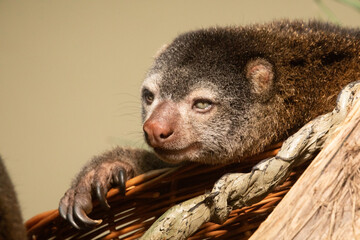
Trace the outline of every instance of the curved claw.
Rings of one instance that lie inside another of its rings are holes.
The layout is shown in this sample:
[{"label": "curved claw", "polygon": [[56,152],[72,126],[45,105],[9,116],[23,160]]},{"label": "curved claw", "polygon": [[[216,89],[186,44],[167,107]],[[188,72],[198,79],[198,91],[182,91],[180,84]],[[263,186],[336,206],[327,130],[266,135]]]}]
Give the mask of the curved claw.
[{"label": "curved claw", "polygon": [[120,193],[120,194],[124,196],[125,195],[126,187],[126,172],[122,169],[120,169],[117,174],[117,175],[114,176],[114,181],[117,186],[118,186]]},{"label": "curved claw", "polygon": [[60,204],[58,208],[58,209],[60,215],[63,219],[67,219],[66,212],[67,208],[66,210],[67,207],[62,204]]},{"label": "curved claw", "polygon": [[107,201],[106,197],[107,189],[104,189],[104,188],[101,183],[97,183],[96,186],[96,195],[100,203],[104,208],[109,209],[110,209],[110,206]]},{"label": "curved claw", "polygon": [[74,209],[74,216],[82,222],[85,226],[85,227],[89,227],[97,225],[101,223],[103,221],[101,220],[94,220],[88,217],[83,209],[77,204],[75,204]]},{"label": "curved claw", "polygon": [[73,211],[71,210],[70,209],[67,213],[67,217],[66,218],[73,226],[74,227],[80,230],[81,229],[77,223],[75,221],[73,217],[73,213],[72,215]]}]

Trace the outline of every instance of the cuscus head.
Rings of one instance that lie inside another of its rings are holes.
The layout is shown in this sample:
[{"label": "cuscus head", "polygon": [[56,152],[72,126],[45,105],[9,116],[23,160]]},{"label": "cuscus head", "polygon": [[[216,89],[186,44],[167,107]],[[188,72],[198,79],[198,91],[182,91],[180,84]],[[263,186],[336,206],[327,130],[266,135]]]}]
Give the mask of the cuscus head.
[{"label": "cuscus head", "polygon": [[256,53],[256,49],[250,50],[242,41],[243,37],[236,29],[214,28],[215,29],[202,30],[191,32],[181,35],[159,52],[152,67],[148,73],[141,90],[143,127],[146,141],[154,150],[159,157],[168,162],[194,161],[212,163],[232,158],[240,153],[246,145],[242,142],[245,135],[249,134],[247,128],[253,115],[250,110],[254,104],[260,104],[268,99],[271,94],[274,77],[273,65],[265,58]]}]

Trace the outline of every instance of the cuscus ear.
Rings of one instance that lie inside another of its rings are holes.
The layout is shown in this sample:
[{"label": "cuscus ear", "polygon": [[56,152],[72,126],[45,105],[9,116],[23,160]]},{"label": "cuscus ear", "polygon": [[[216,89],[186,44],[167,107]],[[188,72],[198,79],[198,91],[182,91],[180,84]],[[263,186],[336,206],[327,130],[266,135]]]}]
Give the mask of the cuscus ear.
[{"label": "cuscus ear", "polygon": [[264,59],[259,58],[257,59],[251,60],[247,63],[245,71],[246,71],[246,78],[251,82],[252,86],[252,92],[255,94],[259,95],[262,99],[266,98],[271,91],[273,86],[274,80],[274,73],[273,66],[271,63]]}]

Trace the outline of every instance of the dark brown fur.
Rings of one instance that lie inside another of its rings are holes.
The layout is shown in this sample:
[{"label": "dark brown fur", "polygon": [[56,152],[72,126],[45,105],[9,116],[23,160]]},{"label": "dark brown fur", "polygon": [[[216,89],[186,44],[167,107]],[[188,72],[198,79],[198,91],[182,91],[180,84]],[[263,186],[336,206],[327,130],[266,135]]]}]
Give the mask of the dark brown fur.
[{"label": "dark brown fur", "polygon": [[22,240],[27,239],[25,229],[22,218],[14,187],[8,174],[4,164],[0,156],[0,240]]}]

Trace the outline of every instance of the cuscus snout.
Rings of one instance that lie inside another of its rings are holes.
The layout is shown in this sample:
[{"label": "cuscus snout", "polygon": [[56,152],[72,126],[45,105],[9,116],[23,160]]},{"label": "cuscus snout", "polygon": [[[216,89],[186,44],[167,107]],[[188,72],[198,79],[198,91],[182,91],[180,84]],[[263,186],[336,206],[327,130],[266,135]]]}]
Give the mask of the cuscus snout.
[{"label": "cuscus snout", "polygon": [[161,148],[165,146],[171,142],[175,141],[177,130],[177,124],[179,120],[179,113],[176,108],[175,103],[171,102],[164,101],[157,106],[151,114],[149,118],[145,121],[143,125],[143,129],[145,136],[145,138],[149,145],[155,148]]}]

